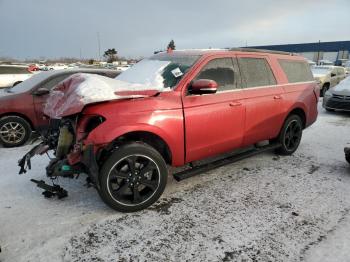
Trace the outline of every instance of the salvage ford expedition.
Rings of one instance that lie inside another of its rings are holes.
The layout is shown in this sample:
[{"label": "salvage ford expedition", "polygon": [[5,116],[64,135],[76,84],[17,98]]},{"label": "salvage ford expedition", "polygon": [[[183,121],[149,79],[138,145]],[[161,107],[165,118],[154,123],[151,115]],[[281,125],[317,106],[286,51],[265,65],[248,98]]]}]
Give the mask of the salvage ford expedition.
[{"label": "salvage ford expedition", "polygon": [[[192,165],[195,161],[217,156],[238,149],[251,148],[232,157],[225,163],[264,149],[273,149],[279,154],[290,155],[298,148],[302,135],[302,131],[316,121],[319,90],[305,59],[295,54],[262,50],[244,49],[210,50],[187,50],[163,52],[143,60],[113,79],[95,75],[83,74],[74,75],[58,85],[48,99],[44,112],[51,120],[51,129],[42,137],[43,142],[36,146],[19,161],[20,173],[24,173],[30,165],[30,158],[36,154],[43,154],[52,149],[55,155],[46,169],[47,175],[53,179],[60,176],[73,177],[82,173],[88,174],[88,182],[95,186],[104,202],[115,210],[129,212],[140,210],[148,207],[158,200],[165,188],[169,171],[168,166],[177,167],[187,165],[189,169],[173,175],[178,181],[201,171],[201,167]],[[32,180],[45,190],[45,196],[57,195],[61,197],[68,195],[66,191],[58,185],[49,186],[43,181]],[[216,160],[211,166],[223,165]]]}]

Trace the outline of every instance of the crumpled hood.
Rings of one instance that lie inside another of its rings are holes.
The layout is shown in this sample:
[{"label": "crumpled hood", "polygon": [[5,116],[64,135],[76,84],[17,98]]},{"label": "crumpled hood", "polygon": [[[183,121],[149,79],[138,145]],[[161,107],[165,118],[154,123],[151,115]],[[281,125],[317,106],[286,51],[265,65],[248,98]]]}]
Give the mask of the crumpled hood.
[{"label": "crumpled hood", "polygon": [[44,110],[44,114],[52,118],[59,118],[81,112],[85,105],[100,102],[121,99],[144,97],[152,96],[160,92],[169,91],[168,89],[141,84],[131,83],[98,75],[79,73],[80,74],[75,74],[60,83],[53,89],[48,98]]},{"label": "crumpled hood", "polygon": [[347,77],[336,86],[330,89],[330,92],[333,94],[337,95],[350,96],[350,77]]}]

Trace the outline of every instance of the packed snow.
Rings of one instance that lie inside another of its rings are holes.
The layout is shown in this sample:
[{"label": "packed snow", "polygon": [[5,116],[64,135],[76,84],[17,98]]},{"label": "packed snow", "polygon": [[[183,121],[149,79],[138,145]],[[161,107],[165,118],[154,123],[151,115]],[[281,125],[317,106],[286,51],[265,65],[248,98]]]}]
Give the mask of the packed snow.
[{"label": "packed snow", "polygon": [[0,148],[0,166],[2,171],[0,181],[0,245],[2,249],[0,256],[1,262],[27,261],[209,261],[350,261],[350,165],[344,161],[343,147],[350,144],[350,115],[343,113],[327,113],[321,107],[318,121],[304,132],[301,145],[293,156],[280,157],[269,152],[205,173],[178,183],[170,177],[165,193],[158,203],[143,211],[129,214],[115,212],[103,204],[94,188],[86,188],[83,175],[78,179],[60,179],[60,184],[69,191],[69,197],[65,199],[45,199],[30,178],[47,180],[45,176],[45,168],[48,158],[36,156],[32,161],[33,167],[29,173],[19,176],[17,161],[32,145],[10,149]]}]

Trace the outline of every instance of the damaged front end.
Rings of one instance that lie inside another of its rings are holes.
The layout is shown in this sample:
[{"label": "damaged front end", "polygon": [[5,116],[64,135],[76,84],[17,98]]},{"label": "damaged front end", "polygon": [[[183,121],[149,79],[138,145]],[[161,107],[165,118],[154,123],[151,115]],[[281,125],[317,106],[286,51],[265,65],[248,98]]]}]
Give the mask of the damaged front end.
[{"label": "damaged front end", "polygon": [[18,161],[20,168],[19,174],[26,173],[28,169],[31,169],[31,158],[36,155],[48,154],[49,150],[53,152],[54,158],[50,158],[50,162],[46,168],[46,175],[52,180],[53,186],[47,185],[44,181],[30,180],[46,191],[42,193],[45,197],[49,197],[57,195],[60,198],[67,196],[67,192],[53,182],[59,177],[78,178],[81,173],[88,174],[87,185],[92,185],[99,188],[98,177],[99,169],[96,158],[96,147],[91,144],[84,144],[84,140],[92,130],[104,121],[104,118],[100,116],[80,114],[63,118],[60,120],[51,120],[49,129],[42,137],[42,142],[34,147]]}]

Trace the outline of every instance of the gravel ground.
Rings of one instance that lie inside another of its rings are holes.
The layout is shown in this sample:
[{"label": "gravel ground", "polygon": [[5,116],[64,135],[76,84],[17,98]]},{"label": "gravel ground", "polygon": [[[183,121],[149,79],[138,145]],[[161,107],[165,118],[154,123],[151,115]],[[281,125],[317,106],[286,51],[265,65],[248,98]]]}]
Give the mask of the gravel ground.
[{"label": "gravel ground", "polygon": [[63,200],[44,199],[37,188],[30,182],[29,178],[44,179],[44,167],[49,160],[37,157],[33,159],[33,170],[22,177],[17,175],[16,160],[32,146],[13,149],[0,149],[1,180],[0,185],[0,242],[2,249],[0,261],[167,261],[350,261],[350,190],[350,167],[344,160],[343,147],[350,142],[350,118],[349,114],[327,113],[321,108],[319,118],[314,125],[306,130],[299,149],[293,156],[279,157],[271,153],[265,153],[197,176],[179,183],[170,178],[166,191],[159,202],[146,210],[131,214],[123,214],[112,211],[102,203],[94,189],[84,187],[84,179],[59,181],[69,192],[69,197]]}]

